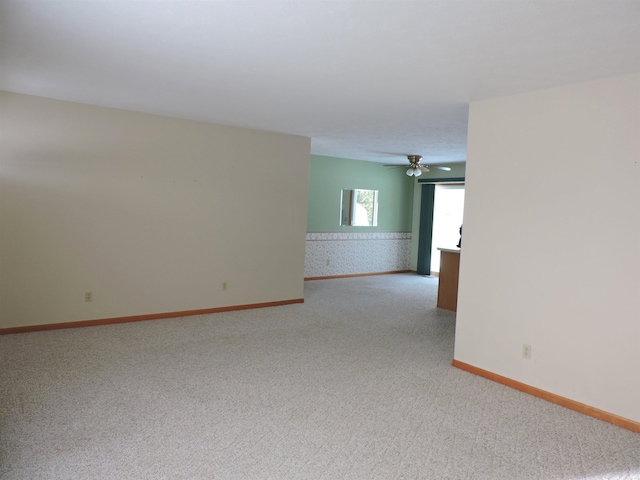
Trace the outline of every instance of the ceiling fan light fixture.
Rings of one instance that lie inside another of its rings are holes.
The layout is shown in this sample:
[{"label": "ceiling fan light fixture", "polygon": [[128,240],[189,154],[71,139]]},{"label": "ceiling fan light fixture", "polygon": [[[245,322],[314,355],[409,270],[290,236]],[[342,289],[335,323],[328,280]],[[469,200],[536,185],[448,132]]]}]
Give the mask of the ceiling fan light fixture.
[{"label": "ceiling fan light fixture", "polygon": [[[409,160],[409,167],[406,171],[406,175],[411,176],[417,177],[425,173],[430,171],[429,165],[423,165],[419,162],[422,160],[422,156],[418,155],[407,155],[407,159]],[[451,171],[451,168],[445,166],[435,165],[430,167],[432,169],[448,171]],[[390,165],[384,165],[390,167],[402,167],[402,165],[392,164]]]}]

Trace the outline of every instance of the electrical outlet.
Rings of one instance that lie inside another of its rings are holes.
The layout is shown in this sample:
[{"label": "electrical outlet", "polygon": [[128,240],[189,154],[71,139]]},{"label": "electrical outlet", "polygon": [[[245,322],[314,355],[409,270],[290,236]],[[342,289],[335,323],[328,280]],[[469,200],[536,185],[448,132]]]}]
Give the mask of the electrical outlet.
[{"label": "electrical outlet", "polygon": [[227,282],[223,282],[222,285],[222,290],[225,291],[228,289],[228,285]]},{"label": "electrical outlet", "polygon": [[523,358],[527,359],[531,359],[532,348],[531,346],[527,344],[523,344],[522,349],[522,354]]},{"label": "electrical outlet", "polygon": [[92,302],[93,298],[93,293],[90,291],[86,291],[84,294],[84,298],[85,302]]}]

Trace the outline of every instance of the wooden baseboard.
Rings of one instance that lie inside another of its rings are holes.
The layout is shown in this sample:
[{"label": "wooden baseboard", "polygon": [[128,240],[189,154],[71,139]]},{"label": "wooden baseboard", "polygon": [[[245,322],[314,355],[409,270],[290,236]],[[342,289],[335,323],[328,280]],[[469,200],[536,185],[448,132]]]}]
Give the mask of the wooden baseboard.
[{"label": "wooden baseboard", "polygon": [[581,403],[537,388],[511,379],[454,359],[452,365],[457,368],[493,381],[562,406],[567,408],[621,427],[640,434],[640,423]]},{"label": "wooden baseboard", "polygon": [[341,278],[348,278],[357,277],[372,276],[394,274],[407,273],[411,273],[413,270],[400,270],[396,271],[377,272],[369,273],[354,274],[338,275],[326,276],[312,277],[308,277],[304,278],[305,281],[318,280],[334,279]]},{"label": "wooden baseboard", "polygon": [[198,315],[240,310],[262,308],[287,305],[291,304],[304,303],[304,298],[296,299],[261,303],[231,306],[203,309],[171,312],[101,319],[38,325],[4,328],[0,329],[0,335],[33,332],[38,331],[64,329],[134,322]]}]

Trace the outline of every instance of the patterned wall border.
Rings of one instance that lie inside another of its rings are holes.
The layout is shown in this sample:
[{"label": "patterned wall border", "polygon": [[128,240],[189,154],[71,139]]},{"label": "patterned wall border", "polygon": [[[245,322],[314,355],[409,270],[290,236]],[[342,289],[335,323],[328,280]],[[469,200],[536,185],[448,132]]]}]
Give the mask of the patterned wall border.
[{"label": "patterned wall border", "polygon": [[307,234],[305,253],[305,278],[363,274],[370,274],[379,272],[406,271],[410,267],[411,234],[406,232],[356,233],[346,233],[335,232],[331,233],[313,233]]},{"label": "patterned wall border", "polygon": [[333,232],[328,232],[326,233],[320,232],[314,233],[306,233],[306,241],[335,241],[358,240],[402,240],[411,239],[411,232],[361,232],[355,233]]}]

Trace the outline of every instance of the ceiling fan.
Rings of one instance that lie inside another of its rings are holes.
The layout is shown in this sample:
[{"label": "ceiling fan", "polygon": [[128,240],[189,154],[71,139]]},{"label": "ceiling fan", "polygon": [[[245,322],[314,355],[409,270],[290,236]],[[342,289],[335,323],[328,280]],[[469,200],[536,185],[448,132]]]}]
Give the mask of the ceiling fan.
[{"label": "ceiling fan", "polygon": [[[425,165],[421,165],[422,156],[418,155],[408,155],[407,158],[410,164],[408,169],[405,173],[409,176],[420,176],[424,172],[429,172],[430,168],[435,169],[446,171],[451,171],[451,168],[446,166],[432,165],[433,166]],[[384,165],[387,166],[397,167],[401,165]]]}]

